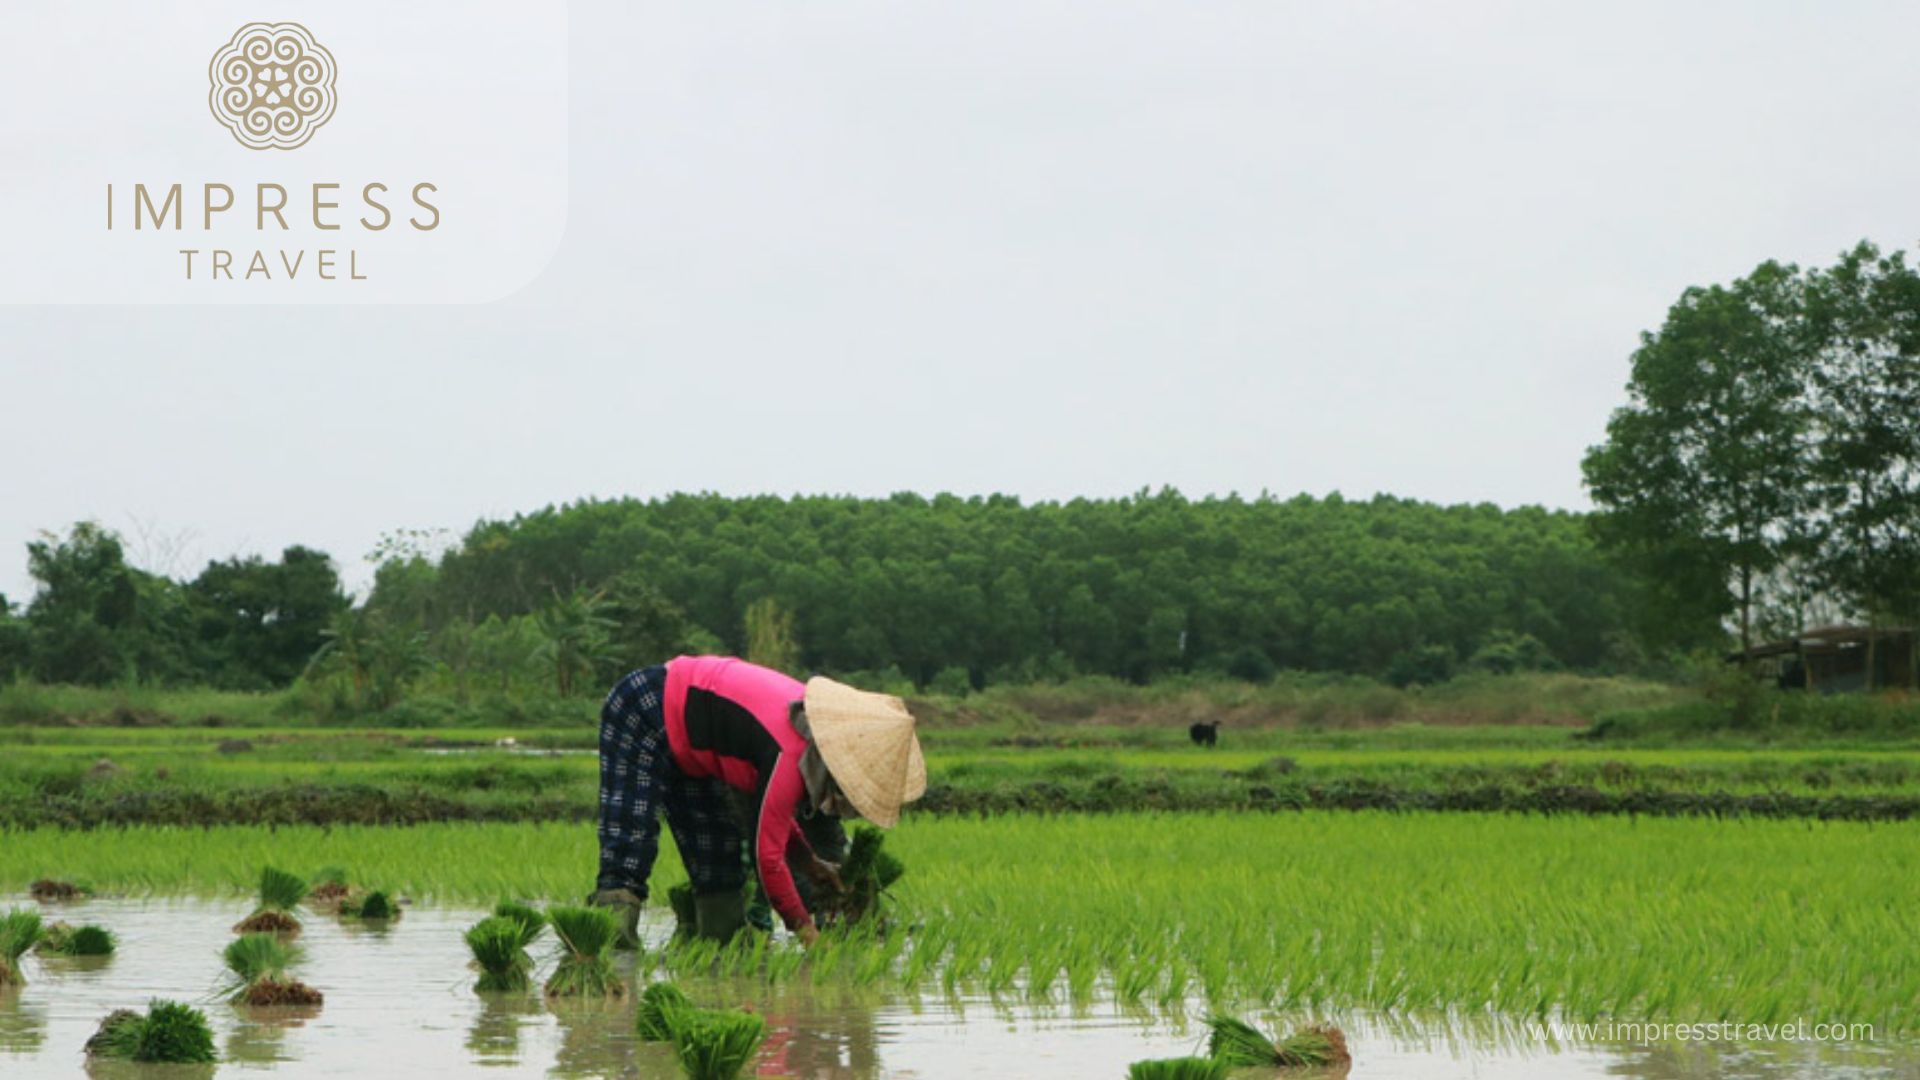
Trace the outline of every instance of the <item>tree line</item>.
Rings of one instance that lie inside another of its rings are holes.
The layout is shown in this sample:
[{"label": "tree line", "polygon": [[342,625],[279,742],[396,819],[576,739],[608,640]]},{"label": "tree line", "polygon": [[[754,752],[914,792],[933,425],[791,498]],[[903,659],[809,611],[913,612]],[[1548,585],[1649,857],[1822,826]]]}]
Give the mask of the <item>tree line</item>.
[{"label": "tree line", "polygon": [[115,535],[92,524],[29,546],[35,598],[0,622],[0,664],[44,680],[194,682],[245,688],[284,685],[301,674],[335,680],[364,705],[390,705],[425,680],[460,694],[547,687],[563,695],[596,692],[619,671],[689,649],[747,654],[792,671],[871,672],[877,679],[953,689],[1092,674],[1137,681],[1200,671],[1261,681],[1281,669],[1366,674],[1404,683],[1440,681],[1462,667],[1620,669],[1641,660],[1627,629],[1635,586],[1607,565],[1578,513],[1334,497],[1189,499],[1169,489],[1122,498],[1029,503],[1005,496],[728,498],[710,494],[582,502],[477,524],[451,551],[431,556],[398,543],[385,552],[364,603],[350,605],[326,556],[297,546],[274,562],[255,558],[212,563],[195,579],[177,582],[129,567]]}]

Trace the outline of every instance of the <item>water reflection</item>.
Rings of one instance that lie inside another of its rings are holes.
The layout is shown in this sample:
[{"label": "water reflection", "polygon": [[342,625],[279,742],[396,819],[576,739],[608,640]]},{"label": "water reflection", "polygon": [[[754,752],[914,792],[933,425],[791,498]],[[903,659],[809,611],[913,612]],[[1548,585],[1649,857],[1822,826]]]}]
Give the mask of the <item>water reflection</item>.
[{"label": "water reflection", "polygon": [[231,1011],[239,1021],[228,1036],[223,1057],[231,1061],[267,1064],[297,1060],[286,1048],[288,1033],[320,1015],[322,1009],[317,1006],[277,1006],[273,1007],[233,1006]]},{"label": "water reflection", "polygon": [[468,1031],[465,1046],[477,1064],[492,1066],[512,1065],[519,1061],[522,1053],[521,1031],[532,1023],[530,1018],[544,1016],[543,1008],[537,1000],[525,994],[478,994],[481,1005]]},{"label": "water reflection", "polygon": [[565,1000],[549,1002],[546,1009],[558,1020],[560,1039],[550,1076],[571,1078],[620,1077],[632,1075],[635,1071],[634,1050],[638,1040],[632,1031],[633,1007],[627,998]]},{"label": "water reflection", "polygon": [[28,997],[26,987],[10,985],[0,988],[0,1054],[19,1055],[31,1055],[40,1050],[46,1040],[48,1019],[46,1006],[38,1001]]}]

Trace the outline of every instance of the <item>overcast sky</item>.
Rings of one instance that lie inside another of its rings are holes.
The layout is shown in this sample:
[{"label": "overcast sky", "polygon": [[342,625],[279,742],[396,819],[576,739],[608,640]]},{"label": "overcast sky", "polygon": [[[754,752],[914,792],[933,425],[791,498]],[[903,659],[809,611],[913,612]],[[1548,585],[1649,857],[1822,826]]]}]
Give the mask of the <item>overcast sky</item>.
[{"label": "overcast sky", "polygon": [[26,599],[25,541],[87,517],[131,533],[136,554],[188,574],[207,558],[305,543],[332,551],[353,583],[383,531],[446,527],[586,496],[716,492],[1012,492],[1031,499],[1114,494],[1171,483],[1191,494],[1274,491],[1583,507],[1577,462],[1621,399],[1628,352],[1684,286],[1740,275],[1764,258],[1823,261],[1862,237],[1906,247],[1920,231],[1920,144],[1912,137],[1920,8],[1893,4],[1386,4],[1015,2],[617,4],[574,0],[569,230],[549,271],[512,299],[480,308],[0,308],[0,592]]}]

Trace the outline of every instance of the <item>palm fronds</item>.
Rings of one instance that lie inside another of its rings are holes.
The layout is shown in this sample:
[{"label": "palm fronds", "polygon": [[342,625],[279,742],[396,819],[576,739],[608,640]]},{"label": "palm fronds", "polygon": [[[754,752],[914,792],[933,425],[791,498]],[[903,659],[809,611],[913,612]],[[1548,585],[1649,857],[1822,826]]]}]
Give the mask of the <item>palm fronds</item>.
[{"label": "palm fronds", "polygon": [[635,1030],[642,1041],[657,1042],[672,1040],[673,1026],[679,1016],[693,1009],[691,999],[677,986],[669,981],[650,984],[640,995]]},{"label": "palm fronds", "polygon": [[734,1080],[754,1057],[767,1032],[765,1021],[758,1015],[737,1010],[690,1010],[673,1013],[671,1036],[678,1061],[689,1080]]},{"label": "palm fronds", "polygon": [[560,945],[559,960],[546,985],[546,993],[556,996],[618,996],[624,993],[624,987],[613,967],[609,953],[618,934],[618,926],[611,910],[595,907],[553,907],[546,914]]}]

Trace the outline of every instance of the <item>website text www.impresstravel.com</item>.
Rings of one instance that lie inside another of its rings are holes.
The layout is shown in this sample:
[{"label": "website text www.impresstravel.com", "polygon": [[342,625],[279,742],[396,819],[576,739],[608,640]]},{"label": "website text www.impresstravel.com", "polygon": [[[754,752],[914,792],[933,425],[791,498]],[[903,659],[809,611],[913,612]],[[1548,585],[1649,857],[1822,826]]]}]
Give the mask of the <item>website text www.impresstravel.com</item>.
[{"label": "website text www.impresstravel.com", "polygon": [[1831,1021],[1811,1021],[1804,1018],[1774,1023],[1759,1023],[1732,1021],[1696,1022],[1607,1020],[1590,1022],[1532,1021],[1524,1025],[1530,1037],[1551,1042],[1654,1045],[1687,1042],[1756,1043],[1807,1042],[1860,1043],[1875,1040],[1874,1024]]}]

